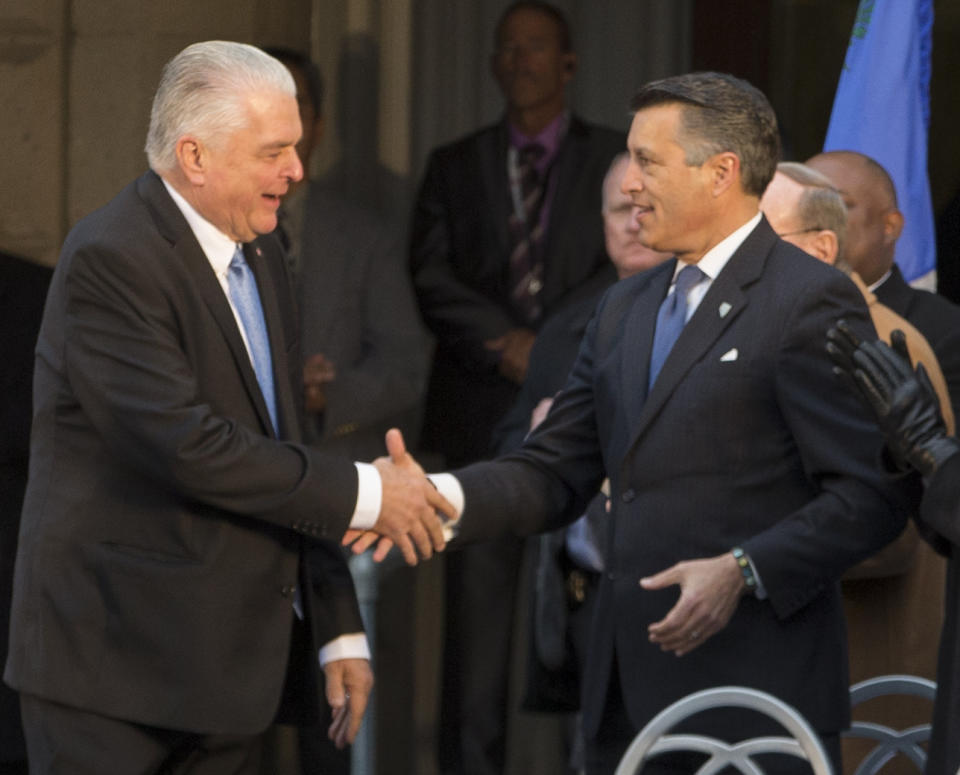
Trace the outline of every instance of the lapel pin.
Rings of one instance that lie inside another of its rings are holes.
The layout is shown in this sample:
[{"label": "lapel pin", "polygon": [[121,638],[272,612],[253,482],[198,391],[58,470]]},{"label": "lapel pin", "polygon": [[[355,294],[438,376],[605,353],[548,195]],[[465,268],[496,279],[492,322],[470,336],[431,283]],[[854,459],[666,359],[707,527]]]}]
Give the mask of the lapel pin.
[{"label": "lapel pin", "polygon": [[260,247],[261,246],[256,246],[256,254],[260,257],[262,257],[262,251]]},{"label": "lapel pin", "polygon": [[730,303],[723,301],[719,306],[719,314],[721,318],[724,318],[729,312],[732,308],[732,306]]}]

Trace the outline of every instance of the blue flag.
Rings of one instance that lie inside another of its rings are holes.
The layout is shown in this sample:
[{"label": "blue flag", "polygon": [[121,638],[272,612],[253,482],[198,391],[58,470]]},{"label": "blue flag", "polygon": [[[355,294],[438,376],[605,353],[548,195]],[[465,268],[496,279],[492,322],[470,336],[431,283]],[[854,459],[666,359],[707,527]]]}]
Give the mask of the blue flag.
[{"label": "blue flag", "polygon": [[904,230],[896,246],[896,260],[907,282],[927,277],[932,280],[936,265],[936,246],[933,215],[927,170],[927,154],[933,13],[933,0],[860,0],[835,99],[823,150],[856,150],[878,161],[893,178],[905,223]]}]

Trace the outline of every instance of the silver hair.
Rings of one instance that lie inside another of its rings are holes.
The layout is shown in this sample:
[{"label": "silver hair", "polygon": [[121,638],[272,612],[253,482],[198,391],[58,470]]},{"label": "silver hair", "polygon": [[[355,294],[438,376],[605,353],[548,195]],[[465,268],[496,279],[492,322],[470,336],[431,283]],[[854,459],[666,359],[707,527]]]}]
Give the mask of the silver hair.
[{"label": "silver hair", "polygon": [[846,240],[847,222],[847,211],[841,194],[827,177],[815,169],[804,164],[795,162],[782,162],[777,165],[777,171],[805,188],[797,203],[797,216],[801,226],[813,230],[829,230],[835,233],[838,244],[838,259],[843,259]]},{"label": "silver hair", "polygon": [[275,91],[295,97],[297,88],[289,70],[281,63],[254,46],[230,41],[205,41],[188,46],[165,65],[153,102],[145,149],[150,167],[157,172],[168,171],[176,166],[176,142],[186,134],[194,134],[207,143],[215,144],[229,134],[246,126],[245,96],[258,91]]}]

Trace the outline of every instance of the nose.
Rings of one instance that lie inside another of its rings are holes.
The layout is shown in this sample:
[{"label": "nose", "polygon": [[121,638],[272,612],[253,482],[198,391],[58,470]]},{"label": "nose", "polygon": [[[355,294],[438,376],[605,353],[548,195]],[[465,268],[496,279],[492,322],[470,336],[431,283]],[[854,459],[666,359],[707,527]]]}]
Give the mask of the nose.
[{"label": "nose", "polygon": [[626,195],[630,195],[634,191],[639,191],[643,188],[638,166],[632,160],[628,165],[621,180],[620,187],[620,191]]},{"label": "nose", "polygon": [[292,147],[287,149],[287,163],[283,171],[283,176],[287,178],[290,182],[296,182],[302,179],[304,174],[304,170],[298,154],[295,149]]}]

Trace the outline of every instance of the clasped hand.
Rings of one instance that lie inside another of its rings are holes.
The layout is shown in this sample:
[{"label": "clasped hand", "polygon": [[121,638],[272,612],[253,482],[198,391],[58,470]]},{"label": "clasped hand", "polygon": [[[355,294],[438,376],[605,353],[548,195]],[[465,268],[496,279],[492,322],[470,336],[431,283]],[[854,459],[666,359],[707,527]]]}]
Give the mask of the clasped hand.
[{"label": "clasped hand", "polygon": [[417,564],[418,556],[427,559],[436,551],[442,551],[445,547],[443,520],[457,520],[456,509],[443,497],[426,477],[424,470],[407,451],[402,434],[398,429],[392,429],[386,433],[387,456],[379,458],[373,462],[380,476],[382,485],[382,497],[380,515],[371,530],[348,530],[341,542],[358,555],[376,543],[373,559],[378,562],[382,561],[394,545],[399,548],[406,562],[411,565]]}]

